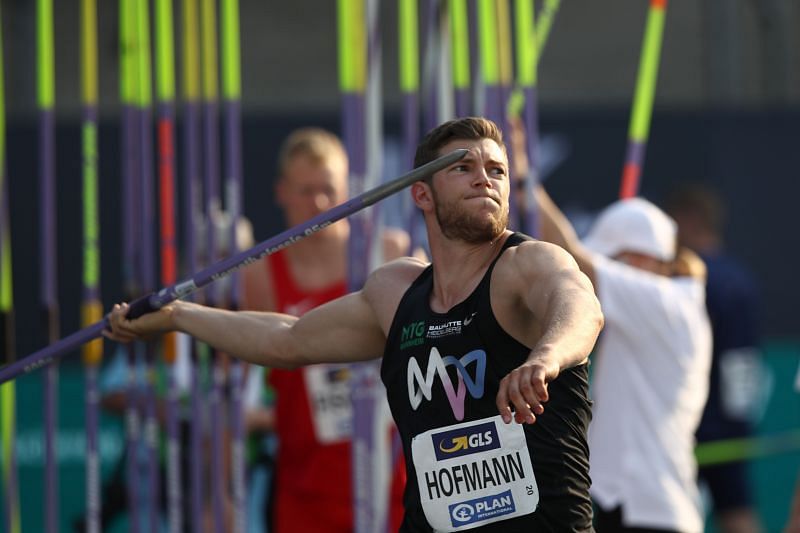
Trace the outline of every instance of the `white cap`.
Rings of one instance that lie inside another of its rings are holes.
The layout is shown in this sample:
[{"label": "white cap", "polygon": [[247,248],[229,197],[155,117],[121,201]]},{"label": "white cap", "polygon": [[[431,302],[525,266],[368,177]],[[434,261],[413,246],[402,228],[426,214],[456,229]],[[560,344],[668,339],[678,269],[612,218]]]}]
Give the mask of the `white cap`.
[{"label": "white cap", "polygon": [[587,249],[608,257],[613,257],[623,252],[633,252],[643,254],[664,261],[671,261],[675,258],[677,225],[674,220],[649,201],[639,198],[632,198],[615,202],[602,211],[583,242]]}]

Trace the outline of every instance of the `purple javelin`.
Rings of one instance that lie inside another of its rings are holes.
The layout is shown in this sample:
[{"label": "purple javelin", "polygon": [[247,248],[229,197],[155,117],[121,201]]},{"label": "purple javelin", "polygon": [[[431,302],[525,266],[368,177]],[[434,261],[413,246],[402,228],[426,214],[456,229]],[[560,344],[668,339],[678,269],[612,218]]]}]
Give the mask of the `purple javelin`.
[{"label": "purple javelin", "polygon": [[[468,151],[464,149],[458,149],[417,168],[393,180],[361,194],[337,206],[252,247],[216,263],[187,279],[135,300],[131,305],[128,317],[132,319],[154,311],[240,269],[280,250],[304,238],[393,194],[463,158]],[[0,369],[0,385],[22,374],[29,373],[61,359],[82,344],[100,336],[109,323],[107,317],[102,320]]]}]

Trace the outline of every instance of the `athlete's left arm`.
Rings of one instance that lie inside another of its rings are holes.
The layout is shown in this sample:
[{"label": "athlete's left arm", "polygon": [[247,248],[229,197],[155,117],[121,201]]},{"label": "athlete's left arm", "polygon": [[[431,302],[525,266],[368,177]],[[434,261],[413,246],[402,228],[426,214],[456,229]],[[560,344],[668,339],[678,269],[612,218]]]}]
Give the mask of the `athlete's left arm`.
[{"label": "athlete's left arm", "polygon": [[[497,397],[497,407],[506,422],[510,422],[513,416],[517,422],[533,423],[544,410],[543,403],[549,400],[548,383],[556,378],[562,370],[583,363],[591,351],[603,324],[603,316],[590,281],[579,269],[574,259],[560,247],[544,242],[528,242],[508,250],[497,264],[499,270],[493,278],[499,285],[497,294],[500,305],[494,306],[498,319],[511,325],[513,335],[532,348],[527,360],[502,379]],[[530,338],[530,331],[534,332],[535,338]]]}]

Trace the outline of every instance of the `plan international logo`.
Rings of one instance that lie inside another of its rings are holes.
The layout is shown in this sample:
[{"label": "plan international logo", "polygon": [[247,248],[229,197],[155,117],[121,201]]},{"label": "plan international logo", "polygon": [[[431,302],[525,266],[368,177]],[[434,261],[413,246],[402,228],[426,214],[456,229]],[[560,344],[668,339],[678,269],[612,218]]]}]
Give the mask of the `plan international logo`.
[{"label": "plan international logo", "polygon": [[448,509],[450,513],[452,527],[460,527],[464,525],[486,520],[507,514],[512,513],[516,510],[512,492],[509,490],[498,494],[474,499],[456,504],[450,505]]},{"label": "plan international logo", "polygon": [[[466,393],[468,390],[472,398],[479,399],[483,397],[486,366],[486,352],[482,350],[474,350],[459,358],[452,356],[441,357],[439,351],[435,347],[430,350],[427,368],[424,377],[416,357],[410,357],[408,362],[407,377],[409,401],[413,410],[417,410],[422,402],[423,397],[429,401],[432,399],[432,393],[435,377],[438,375],[456,420],[460,421],[464,419],[464,409]],[[448,366],[455,366],[457,377],[455,387],[447,371]],[[474,379],[470,374],[468,367],[473,364]]]},{"label": "plan international logo", "polygon": [[500,448],[500,442],[494,421],[473,426],[435,433],[431,436],[437,460],[442,460],[485,451]]}]

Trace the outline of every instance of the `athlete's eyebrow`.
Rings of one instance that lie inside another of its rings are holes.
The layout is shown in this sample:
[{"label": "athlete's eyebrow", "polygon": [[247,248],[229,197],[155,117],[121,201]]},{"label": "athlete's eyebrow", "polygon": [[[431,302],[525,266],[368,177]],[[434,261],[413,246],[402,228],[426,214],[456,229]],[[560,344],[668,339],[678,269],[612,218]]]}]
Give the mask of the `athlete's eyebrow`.
[{"label": "athlete's eyebrow", "polygon": [[468,151],[465,155],[461,160],[455,162],[454,165],[458,165],[459,163],[470,162],[474,162],[476,158],[474,153],[472,151]]}]

